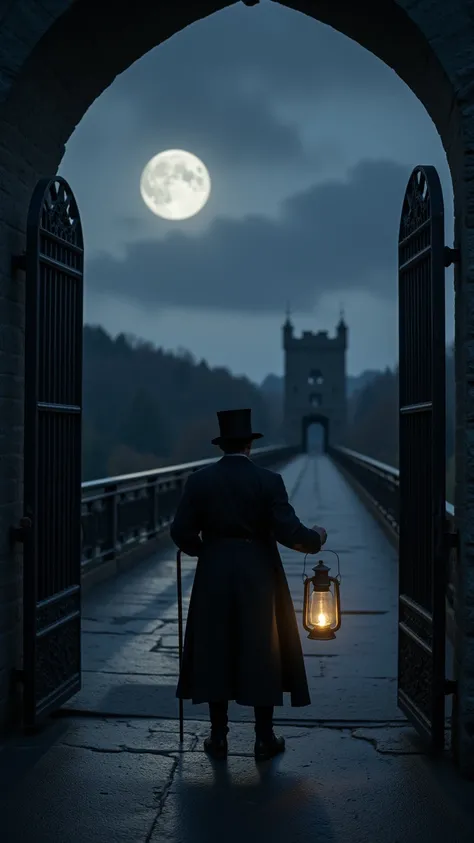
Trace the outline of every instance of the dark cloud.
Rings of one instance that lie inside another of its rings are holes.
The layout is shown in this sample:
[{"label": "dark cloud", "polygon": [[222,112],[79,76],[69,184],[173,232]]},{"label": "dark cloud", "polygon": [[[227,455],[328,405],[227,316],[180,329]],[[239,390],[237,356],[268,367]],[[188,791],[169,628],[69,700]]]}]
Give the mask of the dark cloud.
[{"label": "dark cloud", "polygon": [[[204,84],[215,90],[227,90],[229,85],[239,90],[263,93],[271,89],[279,95],[309,95],[324,98],[335,89],[369,90],[374,93],[387,94],[387,84],[399,93],[400,81],[394,72],[372,54],[335,30],[295,11],[273,3],[263,3],[251,11],[239,5],[229,7],[183,30],[139,62],[124,76],[124,90],[132,91],[138,78],[147,87],[172,88],[178,79],[182,89],[187,85],[198,89]],[[159,76],[172,68],[172,75],[166,77],[166,86]],[[150,69],[156,70],[152,80],[148,76]]]},{"label": "dark cloud", "polygon": [[145,97],[140,97],[140,132],[145,131],[149,148],[147,154],[153,154],[157,148],[191,148],[197,154],[205,159],[211,158],[217,165],[221,162],[231,162],[233,166],[254,165],[263,160],[267,165],[276,162],[302,162],[313,157],[304,150],[297,128],[285,123],[272,113],[268,103],[255,96],[242,96],[230,90],[223,94],[207,89],[196,89],[187,82],[180,91],[179,82],[175,79],[170,100],[171,91],[154,93],[156,107],[145,112]]},{"label": "dark cloud", "polygon": [[402,199],[409,172],[405,167],[390,161],[363,161],[353,169],[346,181],[329,181],[315,186],[284,201],[280,218],[275,220],[257,216],[234,220],[217,218],[201,236],[189,236],[181,231],[170,235],[160,242],[139,242],[129,246],[124,260],[117,260],[105,255],[90,260],[87,269],[87,282],[91,290],[124,296],[148,306],[169,305],[200,308],[251,311],[281,311],[284,302],[290,297],[294,307],[301,309],[313,306],[323,293],[362,290],[393,298],[396,292],[397,231]]},{"label": "dark cloud", "polygon": [[361,92],[368,98],[378,94],[400,96],[402,88],[397,77],[371,54],[333,30],[289,9],[270,3],[251,9],[239,5],[231,7],[189,27],[144,57],[117,79],[107,96],[128,102],[131,108],[144,155],[152,155],[158,148],[177,147],[192,148],[198,155],[235,164],[303,161],[313,157],[302,145],[297,127],[288,123],[279,113],[279,107],[286,102],[296,103],[300,100],[316,110],[320,102],[337,96],[342,102]]}]

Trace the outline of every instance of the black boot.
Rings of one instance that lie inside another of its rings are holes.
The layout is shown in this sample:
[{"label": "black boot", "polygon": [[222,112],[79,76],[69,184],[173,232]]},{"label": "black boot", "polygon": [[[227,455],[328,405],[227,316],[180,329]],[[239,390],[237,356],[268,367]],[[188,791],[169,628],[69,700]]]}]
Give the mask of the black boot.
[{"label": "black boot", "polygon": [[285,751],[285,743],[284,738],[276,736],[273,731],[273,706],[259,706],[255,708],[255,729],[256,737],[254,750],[256,761],[263,761],[268,760]]},{"label": "black boot", "polygon": [[211,723],[211,734],[204,742],[204,751],[210,756],[218,760],[223,760],[227,757],[228,751],[227,737],[228,731],[228,719],[227,710],[228,704],[226,700],[225,702],[210,703],[209,707]]},{"label": "black boot", "polygon": [[227,737],[214,736],[211,731],[211,735],[204,740],[204,751],[211,757],[217,760],[223,760],[227,759],[228,749]]},{"label": "black boot", "polygon": [[283,737],[278,737],[272,732],[270,736],[263,738],[257,736],[254,749],[255,757],[257,761],[266,761],[285,751],[285,741]]}]

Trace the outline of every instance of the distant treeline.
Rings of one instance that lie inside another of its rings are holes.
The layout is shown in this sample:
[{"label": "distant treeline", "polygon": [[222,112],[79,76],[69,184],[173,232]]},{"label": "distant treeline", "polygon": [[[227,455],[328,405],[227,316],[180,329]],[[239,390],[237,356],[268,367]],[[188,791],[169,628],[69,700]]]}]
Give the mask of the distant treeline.
[{"label": "distant treeline", "polygon": [[85,326],[84,331],[84,413],[83,436],[83,479],[87,480],[205,458],[219,454],[210,441],[218,433],[216,410],[251,406],[254,426],[266,434],[262,444],[274,444],[282,438],[280,401],[278,397],[267,396],[247,378],[234,376],[224,367],[210,368],[205,361],[197,362],[189,352],[183,351],[174,354],[132,337],[121,335],[114,340],[102,328]]},{"label": "distant treeline", "polygon": [[[216,410],[243,407],[252,407],[254,426],[266,434],[262,444],[275,444],[283,440],[282,414],[283,380],[270,375],[260,387],[245,377],[236,377],[223,367],[210,368],[204,360],[198,361],[187,351],[168,352],[133,337],[120,335],[114,340],[102,328],[86,326],[84,330],[84,386],[83,479],[87,480],[201,459],[219,454],[210,441],[217,433]],[[348,380],[349,422],[345,445],[387,464],[398,467],[398,371],[387,369],[383,372],[371,371]],[[454,360],[450,350],[447,359],[447,425],[448,499],[452,499],[454,478]]]},{"label": "distant treeline", "polygon": [[[387,464],[398,467],[398,370],[387,369],[384,373],[375,374],[361,389],[354,392],[349,403],[349,424],[346,440],[347,446]],[[447,498],[452,501],[454,489],[454,447],[455,425],[455,385],[453,352],[450,348],[447,353],[446,386],[447,431],[446,444],[447,468]]]}]

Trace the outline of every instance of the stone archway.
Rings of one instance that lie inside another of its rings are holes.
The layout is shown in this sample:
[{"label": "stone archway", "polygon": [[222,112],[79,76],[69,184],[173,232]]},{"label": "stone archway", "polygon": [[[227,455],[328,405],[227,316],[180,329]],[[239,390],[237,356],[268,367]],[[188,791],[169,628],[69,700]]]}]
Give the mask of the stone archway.
[{"label": "stone archway", "polygon": [[[3,418],[9,418],[2,444],[8,465],[0,469],[0,504],[4,525],[0,560],[12,602],[16,600],[14,583],[18,566],[8,541],[8,530],[21,516],[22,457],[24,293],[22,285],[12,272],[12,257],[24,250],[26,214],[31,193],[39,178],[56,173],[67,140],[89,106],[114,79],[139,57],[186,26],[231,4],[234,0],[198,0],[183,5],[172,0],[136,0],[131,11],[128,4],[115,4],[112,16],[107,4],[91,0],[61,0],[43,5],[32,0],[13,0],[1,14],[0,114],[2,195],[0,206],[0,264],[2,327],[2,383]],[[460,537],[458,572],[458,639],[459,643],[457,745],[461,767],[474,775],[474,632],[469,621],[474,605],[474,546],[470,535],[474,521],[474,462],[471,442],[474,437],[474,391],[471,387],[474,376],[474,214],[474,183],[472,168],[474,125],[474,65],[471,61],[474,25],[470,0],[433,0],[428,5],[422,0],[275,0],[337,29],[379,57],[407,83],[429,113],[441,136],[453,179],[455,203],[455,240],[460,252],[460,264],[455,267],[456,301],[456,377],[457,389],[456,508]],[[0,657],[0,719],[4,719],[7,708],[9,673],[1,668],[13,666],[15,645],[11,633]]]},{"label": "stone archway", "polygon": [[329,421],[328,417],[321,414],[312,414],[305,416],[302,420],[302,429],[301,444],[303,452],[308,452],[308,432],[311,425],[316,424],[320,425],[323,431],[323,449],[324,453],[328,452],[330,440]]}]

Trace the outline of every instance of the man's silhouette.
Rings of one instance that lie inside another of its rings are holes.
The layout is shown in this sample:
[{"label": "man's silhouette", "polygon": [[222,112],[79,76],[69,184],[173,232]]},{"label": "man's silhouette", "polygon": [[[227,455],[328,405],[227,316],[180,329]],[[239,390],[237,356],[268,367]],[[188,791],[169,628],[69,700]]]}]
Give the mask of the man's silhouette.
[{"label": "man's silhouette", "polygon": [[290,692],[293,707],[311,704],[302,651],[295,614],[277,543],[305,553],[317,553],[326,540],[326,531],[318,526],[310,530],[301,523],[289,501],[281,475],[256,465],[250,458],[251,444],[262,435],[252,432],[250,409],[218,412],[220,435],[212,441],[224,452],[223,459],[189,476],[171,530],[171,538],[183,552],[198,559],[187,622],[182,667],[177,690],[177,697],[210,704],[211,734],[204,743],[205,752],[222,759],[227,756],[228,700],[255,708],[255,757],[262,761],[284,751],[285,741],[273,733],[273,710],[275,705],[283,705],[283,692]]}]

